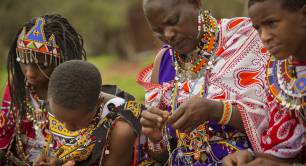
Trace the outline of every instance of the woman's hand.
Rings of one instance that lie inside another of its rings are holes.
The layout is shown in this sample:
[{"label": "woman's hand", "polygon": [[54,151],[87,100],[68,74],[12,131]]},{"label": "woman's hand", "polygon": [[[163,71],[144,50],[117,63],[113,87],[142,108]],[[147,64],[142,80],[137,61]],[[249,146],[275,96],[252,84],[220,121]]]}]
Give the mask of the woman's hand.
[{"label": "woman's hand", "polygon": [[174,128],[184,132],[189,132],[193,130],[199,126],[200,125],[209,120],[210,120],[210,114],[216,113],[218,110],[216,109],[222,110],[223,106],[221,102],[218,102],[206,99],[203,98],[198,96],[194,96],[189,100],[181,104],[177,110],[169,117],[168,122]]},{"label": "woman's hand", "polygon": [[166,122],[169,116],[169,114],[167,111],[163,111],[157,108],[153,107],[152,107],[145,111],[143,112],[141,117],[140,121],[142,125],[142,133],[147,136],[150,140],[151,141],[155,143],[160,141],[161,139],[162,141],[162,129]]},{"label": "woman's hand", "polygon": [[234,153],[225,157],[226,158],[223,158],[222,162],[224,166],[235,166],[246,164],[252,161],[254,158],[253,154],[247,150],[243,150],[245,151],[239,151],[241,152]]},{"label": "woman's hand", "polygon": [[243,166],[263,166],[261,165],[266,166],[292,166],[292,164],[284,163],[285,162],[276,161],[271,159],[263,158],[257,158],[253,161],[252,161],[245,165]]},{"label": "woman's hand", "polygon": [[238,152],[225,157],[222,161],[223,165],[226,166],[262,166],[260,165],[269,166],[289,166],[293,164],[289,163],[294,161],[292,159],[288,160],[289,159],[283,159],[277,158],[271,155],[263,153],[256,153],[256,159],[255,156],[251,152],[247,150],[243,150],[243,151]]}]

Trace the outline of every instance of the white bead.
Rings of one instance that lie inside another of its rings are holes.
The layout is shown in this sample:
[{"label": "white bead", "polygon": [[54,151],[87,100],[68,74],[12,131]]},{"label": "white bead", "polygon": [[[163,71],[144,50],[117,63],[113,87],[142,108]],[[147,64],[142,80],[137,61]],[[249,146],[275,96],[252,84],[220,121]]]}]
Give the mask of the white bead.
[{"label": "white bead", "polygon": [[299,104],[296,109],[299,110],[301,109],[301,106]]}]

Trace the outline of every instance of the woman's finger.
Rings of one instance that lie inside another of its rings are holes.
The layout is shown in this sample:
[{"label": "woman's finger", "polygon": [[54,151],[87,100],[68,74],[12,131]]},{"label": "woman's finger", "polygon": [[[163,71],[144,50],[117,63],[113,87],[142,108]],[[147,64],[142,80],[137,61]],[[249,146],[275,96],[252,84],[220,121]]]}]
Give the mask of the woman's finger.
[{"label": "woman's finger", "polygon": [[141,117],[140,122],[143,127],[153,128],[157,127],[155,126],[161,127],[161,123],[157,122],[156,124],[156,121],[151,121],[144,118],[142,118]]},{"label": "woman's finger", "polygon": [[169,117],[167,121],[168,123],[173,125],[176,121],[178,121],[179,118],[183,115],[185,111],[185,107],[182,106],[180,107],[170,116]]},{"label": "woman's finger", "polygon": [[146,120],[151,121],[157,123],[157,122],[161,123],[163,122],[163,118],[162,115],[156,114],[149,111],[144,111],[141,116]]}]

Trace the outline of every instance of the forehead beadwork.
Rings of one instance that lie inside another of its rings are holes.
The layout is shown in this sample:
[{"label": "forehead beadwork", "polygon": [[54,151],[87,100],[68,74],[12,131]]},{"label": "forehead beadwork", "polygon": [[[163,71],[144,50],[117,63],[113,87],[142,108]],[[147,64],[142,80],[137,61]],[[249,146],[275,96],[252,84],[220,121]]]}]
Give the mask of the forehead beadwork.
[{"label": "forehead beadwork", "polygon": [[56,66],[60,63],[61,59],[60,49],[56,43],[54,34],[51,35],[47,41],[46,38],[44,30],[45,20],[45,19],[41,17],[39,17],[38,19],[37,17],[35,24],[30,30],[27,34],[26,32],[26,28],[24,27],[21,32],[17,40],[17,45],[16,52],[17,56],[16,59],[18,62],[25,63],[31,63],[33,62],[38,63],[37,56],[45,56],[45,60],[44,65],[47,66],[52,64],[53,62]]}]

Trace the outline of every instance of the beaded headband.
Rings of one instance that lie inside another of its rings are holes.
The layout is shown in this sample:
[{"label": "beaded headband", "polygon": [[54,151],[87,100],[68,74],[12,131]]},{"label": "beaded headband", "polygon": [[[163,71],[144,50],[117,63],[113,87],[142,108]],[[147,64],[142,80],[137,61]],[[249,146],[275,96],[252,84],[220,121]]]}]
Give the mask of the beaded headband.
[{"label": "beaded headband", "polygon": [[[52,64],[52,60],[55,65],[57,65],[60,63],[61,59],[60,49],[56,43],[54,34],[53,33],[47,41],[46,38],[44,30],[45,20],[45,19],[39,16],[36,20],[35,24],[27,34],[26,32],[26,28],[24,27],[19,35],[18,39],[17,40],[17,46],[16,51],[17,59],[16,57],[17,62],[26,63],[26,64],[31,63],[38,63],[37,56],[38,54],[39,56],[43,55],[45,56],[45,60],[44,65],[47,66]],[[47,58],[51,58],[49,60],[49,62]],[[36,53],[41,53],[39,54]]]}]

